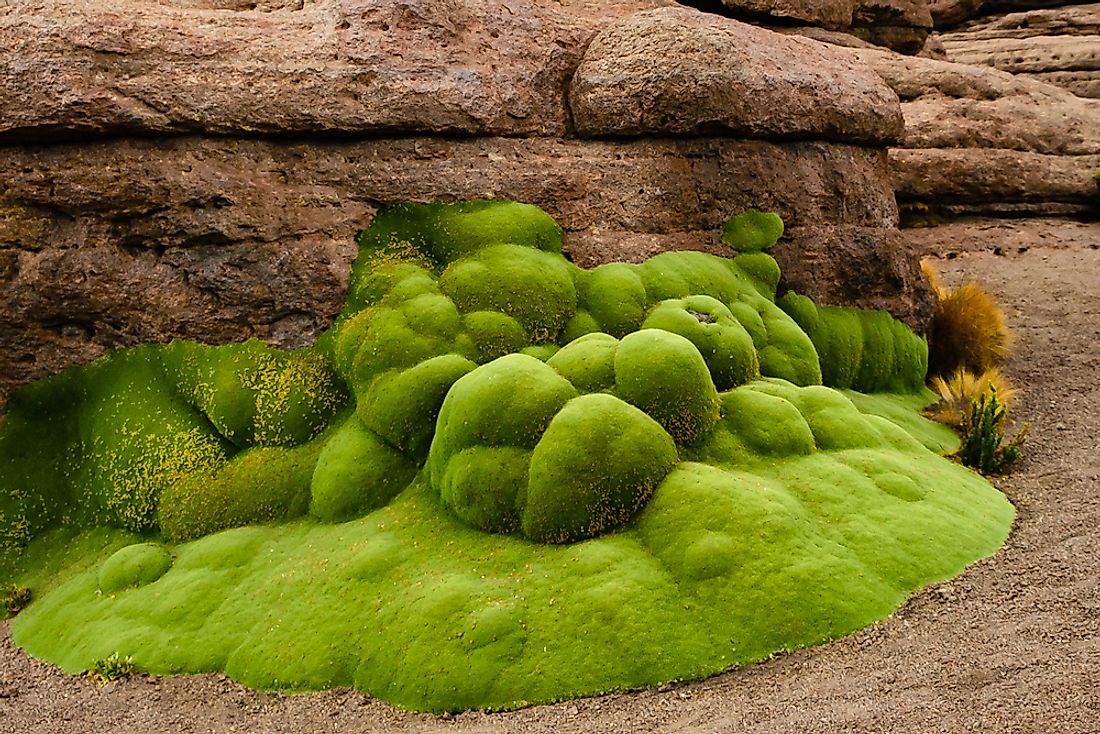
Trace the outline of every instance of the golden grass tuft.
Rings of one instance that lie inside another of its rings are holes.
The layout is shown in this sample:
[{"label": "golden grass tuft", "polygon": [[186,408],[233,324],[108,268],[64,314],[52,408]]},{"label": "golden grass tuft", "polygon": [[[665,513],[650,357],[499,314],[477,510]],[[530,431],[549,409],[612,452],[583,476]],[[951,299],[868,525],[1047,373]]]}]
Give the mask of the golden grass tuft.
[{"label": "golden grass tuft", "polygon": [[926,258],[920,261],[920,265],[922,272],[932,289],[936,297],[937,301],[943,301],[950,293],[943,284],[941,276],[938,270],[932,261]]},{"label": "golden grass tuft", "polygon": [[1009,406],[1018,392],[1008,379],[995,367],[978,374],[974,373],[965,368],[961,368],[946,377],[936,376],[930,382],[931,389],[939,395],[940,401],[931,407],[925,414],[940,422],[956,428],[960,428],[973,402],[983,394],[989,396],[995,389],[998,401],[1002,405]]},{"label": "golden grass tuft", "polygon": [[921,261],[922,270],[936,294],[937,298],[929,331],[929,375],[933,377],[950,375],[963,368],[974,374],[979,375],[993,368],[1009,354],[1014,342],[1014,336],[1008,326],[1003,312],[989,293],[976,284],[968,283],[950,292],[944,287],[934,266],[929,261]]}]

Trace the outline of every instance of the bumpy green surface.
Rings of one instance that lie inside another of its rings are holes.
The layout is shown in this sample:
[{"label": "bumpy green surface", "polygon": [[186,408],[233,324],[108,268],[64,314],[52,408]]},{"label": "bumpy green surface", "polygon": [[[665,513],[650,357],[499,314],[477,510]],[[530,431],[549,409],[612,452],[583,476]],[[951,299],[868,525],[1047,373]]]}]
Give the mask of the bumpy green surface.
[{"label": "bumpy green surface", "polygon": [[792,293],[775,303],[778,268],[760,249],[781,232],[771,217],[751,213],[727,227],[745,252],[730,260],[698,253],[665,253],[638,265],[613,264],[582,271],[560,256],[561,229],[538,209],[508,201],[388,208],[362,235],[344,312],[312,348],[286,353],[253,342],[216,348],[187,343],[131,349],[27,387],[12,397],[0,435],[0,581],[31,586],[36,599],[12,624],[17,643],[73,672],[117,651],[152,673],[222,671],[254,687],[300,690],[349,684],[401,706],[434,710],[508,707],[704,675],[848,633],[885,616],[915,588],[948,577],[1001,545],[1014,513],[1007,501],[981,478],[936,454],[954,446],[951,431],[922,420],[925,343],[886,315],[819,307]]}]

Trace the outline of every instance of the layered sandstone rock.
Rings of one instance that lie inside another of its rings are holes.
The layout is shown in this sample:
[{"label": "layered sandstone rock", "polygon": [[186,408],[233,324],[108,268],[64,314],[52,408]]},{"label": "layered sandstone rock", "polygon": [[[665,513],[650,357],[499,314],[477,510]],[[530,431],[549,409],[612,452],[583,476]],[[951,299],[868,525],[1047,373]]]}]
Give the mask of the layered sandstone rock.
[{"label": "layered sandstone rock", "polygon": [[[854,9],[859,0],[721,0],[722,4],[735,14],[750,17],[756,16],[762,19],[774,19],[778,21],[798,21],[829,29],[840,29],[849,27],[852,23]],[[688,2],[687,5],[697,4]]]},{"label": "layered sandstone rock", "polygon": [[983,4],[983,0],[930,0],[929,9],[935,29],[949,28],[978,15]]},{"label": "layered sandstone rock", "polygon": [[963,63],[989,66],[1061,86],[1083,97],[1100,98],[1100,3],[1028,11],[978,19],[942,35],[942,41],[952,60]]},{"label": "layered sandstone rock", "polygon": [[310,341],[339,308],[357,231],[381,205],[404,201],[507,196],[544,206],[567,229],[567,251],[581,264],[643,257],[670,248],[721,249],[715,234],[725,216],[748,207],[775,209],[789,229],[776,251],[790,286],[826,302],[886,307],[918,326],[928,317],[929,296],[906,244],[900,242],[886,144],[901,133],[897,98],[878,77],[827,48],[658,0],[571,0],[553,5],[526,0],[268,0],[138,0],[110,6],[75,0],[38,1],[0,9],[0,304],[0,390],[101,354],[105,348],[182,337],[217,343],[254,336],[288,347]]},{"label": "layered sandstone rock", "polygon": [[1100,222],[1087,222],[1058,218],[986,218],[976,217],[942,224],[938,226],[904,229],[902,235],[912,248],[923,256],[932,255],[942,257],[963,252],[989,252],[999,255],[1012,256],[1025,252],[1032,248],[1077,250],[1084,249],[1095,249],[1100,241]]},{"label": "layered sandstone rock", "polygon": [[906,127],[902,144],[891,152],[897,198],[903,208],[923,215],[996,214],[1096,214],[1097,208],[1096,188],[1091,174],[1100,166],[1100,100],[1084,99],[1058,87],[988,68],[923,58],[905,57],[876,50],[856,49],[846,51],[876,70],[901,98]]},{"label": "layered sandstone rock", "polygon": [[[866,41],[906,54],[914,54],[920,51],[932,27],[932,20],[927,0],[720,0],[725,12],[733,17],[780,27],[795,25],[851,33]],[[683,4],[712,10],[715,2],[687,0]]]},{"label": "layered sandstone rock", "polygon": [[[0,135],[2,139],[45,140],[76,136],[198,132],[226,134],[357,134],[392,131],[459,134],[564,134],[567,123],[563,86],[599,22],[585,0],[547,6],[534,0],[323,0],[256,3],[231,0],[129,0],[120,4],[81,0],[34,0],[0,7]],[[635,0],[629,3],[607,3],[606,16],[669,4],[658,0]]]}]

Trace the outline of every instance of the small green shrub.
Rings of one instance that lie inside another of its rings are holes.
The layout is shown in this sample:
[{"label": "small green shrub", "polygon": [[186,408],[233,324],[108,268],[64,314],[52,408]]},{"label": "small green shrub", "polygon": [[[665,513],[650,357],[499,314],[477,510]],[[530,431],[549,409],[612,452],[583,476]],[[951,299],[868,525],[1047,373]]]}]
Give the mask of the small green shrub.
[{"label": "small green shrub", "polygon": [[996,388],[991,386],[989,391],[982,393],[970,402],[970,408],[963,417],[961,428],[962,443],[958,455],[963,464],[974,468],[983,474],[998,474],[1005,471],[1020,458],[1020,448],[1027,435],[1027,424],[1006,444],[1004,431],[1006,408],[998,399]]},{"label": "small green shrub", "polygon": [[103,686],[110,682],[123,678],[127,678],[133,675],[136,670],[131,656],[122,657],[116,652],[105,658],[95,660],[87,673],[98,685]]},{"label": "small green shrub", "polygon": [[30,603],[32,599],[32,593],[30,589],[23,586],[11,585],[4,591],[3,600],[5,608],[10,615],[16,615]]}]

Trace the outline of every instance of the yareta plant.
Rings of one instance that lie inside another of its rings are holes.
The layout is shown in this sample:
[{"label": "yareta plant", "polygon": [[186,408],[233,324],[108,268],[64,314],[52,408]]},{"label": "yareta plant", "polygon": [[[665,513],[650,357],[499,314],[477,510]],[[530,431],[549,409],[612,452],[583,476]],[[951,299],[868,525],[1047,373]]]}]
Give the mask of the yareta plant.
[{"label": "yareta plant", "polygon": [[783,231],[777,216],[749,211],[723,230],[733,258],[693,252],[665,253],[641,263],[579,269],[561,256],[562,230],[540,209],[511,201],[389,207],[362,234],[344,312],[310,348],[285,353],[254,342],[217,347],[185,342],[115,351],[100,361],[27,386],[12,397],[0,437],[0,583],[32,588],[35,600],[13,620],[13,636],[27,651],[77,672],[114,653],[131,657],[137,669],[158,673],[221,671],[259,689],[305,690],[350,685],[403,707],[426,710],[497,709],[704,676],[772,654],[836,638],[882,618],[923,585],[950,577],[1002,544],[1014,515],[1011,505],[983,479],[939,455],[957,445],[951,431],[923,420],[926,343],[887,314],[821,307],[792,292],[775,301],[780,269],[765,251]]}]

